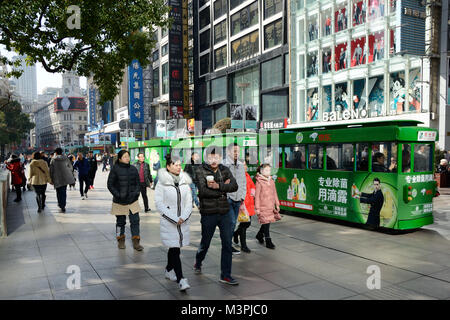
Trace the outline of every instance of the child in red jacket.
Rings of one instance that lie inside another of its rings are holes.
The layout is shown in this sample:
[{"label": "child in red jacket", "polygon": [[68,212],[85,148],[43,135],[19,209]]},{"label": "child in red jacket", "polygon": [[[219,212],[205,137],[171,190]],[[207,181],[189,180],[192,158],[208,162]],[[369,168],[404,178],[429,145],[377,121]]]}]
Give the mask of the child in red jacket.
[{"label": "child in red jacket", "polygon": [[23,177],[22,171],[23,169],[21,165],[20,160],[17,155],[13,155],[10,157],[12,158],[7,161],[5,161],[7,169],[11,171],[12,179],[12,183],[14,186],[16,193],[17,196],[14,202],[19,202],[22,200],[21,195],[21,189],[23,181],[22,175]]},{"label": "child in red jacket", "polygon": [[[254,199],[256,190],[255,185],[247,171],[248,171],[247,163],[244,161],[244,166],[246,178],[246,196],[243,204],[244,204],[249,216],[251,217],[255,214],[254,203]],[[241,222],[236,230],[233,235],[234,241],[237,245],[239,242],[238,236],[240,238],[241,248],[243,252],[249,253],[252,251],[247,247],[246,240],[246,230],[250,227],[251,223],[251,219],[247,222]]]}]

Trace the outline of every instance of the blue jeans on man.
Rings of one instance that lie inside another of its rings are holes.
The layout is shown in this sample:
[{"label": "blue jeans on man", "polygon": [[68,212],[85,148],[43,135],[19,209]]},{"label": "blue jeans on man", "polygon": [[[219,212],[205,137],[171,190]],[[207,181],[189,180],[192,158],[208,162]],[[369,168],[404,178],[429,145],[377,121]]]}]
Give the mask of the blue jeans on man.
[{"label": "blue jeans on man", "polygon": [[228,197],[228,202],[230,205],[230,209],[228,214],[229,214],[231,222],[230,220],[231,233],[230,238],[231,239],[232,239],[236,224],[239,213],[239,209],[241,205],[241,201],[235,201],[229,198]]},{"label": "blue jeans on man", "polygon": [[202,215],[201,220],[202,235],[200,245],[196,255],[196,260],[195,264],[197,267],[201,267],[203,259],[204,260],[210,245],[211,240],[215,232],[217,226],[219,227],[222,246],[221,253],[221,277],[231,278],[232,256],[231,241],[232,235],[230,227],[230,214],[214,214],[212,215]]},{"label": "blue jeans on man", "polygon": [[197,194],[197,188],[195,184],[196,183],[191,183],[190,186],[192,193],[192,198],[196,206],[199,207],[199,200]]}]

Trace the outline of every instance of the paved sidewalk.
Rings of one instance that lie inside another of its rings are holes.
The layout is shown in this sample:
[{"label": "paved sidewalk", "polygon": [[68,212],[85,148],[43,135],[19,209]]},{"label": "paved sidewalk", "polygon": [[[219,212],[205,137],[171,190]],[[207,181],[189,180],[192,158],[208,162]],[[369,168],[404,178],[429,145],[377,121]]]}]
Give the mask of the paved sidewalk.
[{"label": "paved sidewalk", "polygon": [[[255,218],[248,230],[248,244],[253,253],[233,256],[233,275],[241,283],[233,287],[218,283],[220,260],[220,238],[217,230],[204,264],[202,275],[194,275],[192,269],[196,250],[200,241],[200,214],[194,211],[191,227],[191,245],[182,249],[183,271],[192,287],[185,293],[180,293],[176,284],[164,279],[164,270],[167,260],[167,249],[161,245],[159,230],[159,216],[152,201],[153,191],[149,189],[152,213],[141,214],[141,232],[143,252],[133,250],[127,221],[127,250],[118,250],[115,239],[115,217],[110,216],[111,196],[106,188],[107,173],[98,171],[94,190],[89,192],[89,199],[82,201],[78,191],[68,191],[67,214],[58,213],[55,190],[50,185],[47,191],[47,206],[42,214],[38,214],[34,193],[27,191],[21,204],[13,203],[14,195],[10,194],[8,211],[9,237],[0,241],[0,299],[247,299],[450,299],[450,195],[443,195],[435,200],[436,224],[414,232],[400,235],[389,235],[322,221],[285,215],[281,221],[273,224],[270,231],[277,249],[271,250],[258,244],[255,238],[259,226]],[[81,290],[68,290],[66,284],[69,275],[65,273],[69,265],[78,265],[81,270]],[[366,268],[375,264],[381,269],[381,289],[368,290]]]}]

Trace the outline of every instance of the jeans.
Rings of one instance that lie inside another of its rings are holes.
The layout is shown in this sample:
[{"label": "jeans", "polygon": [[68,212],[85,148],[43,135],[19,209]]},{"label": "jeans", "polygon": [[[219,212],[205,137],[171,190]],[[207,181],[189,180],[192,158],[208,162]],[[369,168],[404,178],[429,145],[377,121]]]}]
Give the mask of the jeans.
[{"label": "jeans", "polygon": [[165,270],[169,271],[174,270],[177,277],[177,281],[179,284],[179,282],[183,277],[181,260],[180,259],[180,248],[176,247],[173,247],[168,249],[168,263]]},{"label": "jeans", "polygon": [[33,185],[33,188],[36,194],[36,199],[38,206],[38,207],[43,208],[45,205],[45,201],[46,197],[45,194],[47,186],[47,184],[43,185]]},{"label": "jeans", "polygon": [[56,188],[56,192],[57,196],[58,206],[62,209],[64,209],[66,207],[67,191],[67,185],[66,185],[64,186],[63,186]]},{"label": "jeans", "polygon": [[145,210],[147,210],[149,209],[147,193],[147,186],[145,182],[141,182],[140,185],[140,189],[144,204]]},{"label": "jeans", "polygon": [[[134,213],[133,215],[131,211],[130,211],[128,217],[129,215],[130,228],[132,236],[139,236],[140,234],[140,226],[139,224],[140,220],[139,213]],[[125,233],[126,217],[126,215],[119,215],[117,216],[116,217],[116,235],[118,230],[120,230],[120,236],[124,235]]]},{"label": "jeans", "polygon": [[241,201],[234,201],[230,199],[228,199],[228,202],[230,206],[230,209],[228,214],[230,215],[231,239],[234,232],[238,216],[239,212],[240,204],[241,206]]},{"label": "jeans", "polygon": [[[89,189],[90,184],[89,180],[90,180],[88,176],[79,176],[80,193],[83,198],[84,194],[87,194]],[[85,185],[84,192],[83,190],[83,182]]]},{"label": "jeans", "polygon": [[196,206],[199,207],[199,200],[197,194],[197,188],[195,184],[191,182],[190,187],[192,191],[192,198]]},{"label": "jeans", "polygon": [[204,259],[217,226],[219,227],[222,246],[221,255],[221,277],[231,277],[232,256],[231,241],[230,215],[226,214],[222,215],[218,214],[212,215],[203,215],[201,218],[202,236],[199,248],[196,254],[196,266],[201,268],[201,264]]}]

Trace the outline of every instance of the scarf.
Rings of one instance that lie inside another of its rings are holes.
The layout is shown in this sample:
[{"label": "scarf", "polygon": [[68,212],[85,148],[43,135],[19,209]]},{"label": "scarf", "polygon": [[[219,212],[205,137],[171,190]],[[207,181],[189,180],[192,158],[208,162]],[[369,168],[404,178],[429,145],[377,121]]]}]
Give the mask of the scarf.
[{"label": "scarf", "polygon": [[181,178],[180,175],[175,175],[168,171],[167,171],[172,178],[173,178],[175,185],[178,185],[179,183]]}]

